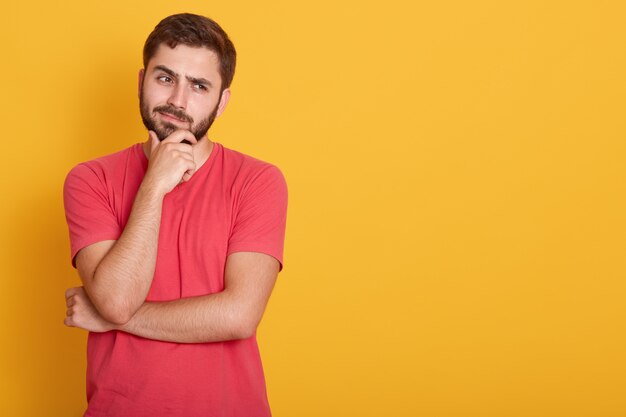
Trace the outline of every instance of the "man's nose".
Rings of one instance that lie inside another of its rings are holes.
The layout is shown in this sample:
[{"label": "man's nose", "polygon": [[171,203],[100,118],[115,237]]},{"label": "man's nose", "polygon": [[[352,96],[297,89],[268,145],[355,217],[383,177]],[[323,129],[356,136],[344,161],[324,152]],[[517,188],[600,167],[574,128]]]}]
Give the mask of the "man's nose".
[{"label": "man's nose", "polygon": [[181,109],[185,109],[187,100],[186,90],[182,84],[178,83],[172,90],[170,96],[167,103]]}]

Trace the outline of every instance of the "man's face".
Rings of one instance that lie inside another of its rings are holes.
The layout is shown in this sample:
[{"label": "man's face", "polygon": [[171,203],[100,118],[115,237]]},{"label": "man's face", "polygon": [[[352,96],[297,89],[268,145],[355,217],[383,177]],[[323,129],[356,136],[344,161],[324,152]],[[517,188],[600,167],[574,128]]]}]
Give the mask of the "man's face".
[{"label": "man's face", "polygon": [[163,140],[176,130],[183,129],[191,131],[198,140],[205,136],[214,120],[223,110],[228,99],[229,91],[225,89],[223,103],[220,104],[221,78],[219,72],[219,59],[214,52],[202,47],[196,48],[178,44],[174,49],[162,44],[148,63],[147,68],[140,72],[140,110],[142,119],[147,129],[155,132],[160,140]]}]

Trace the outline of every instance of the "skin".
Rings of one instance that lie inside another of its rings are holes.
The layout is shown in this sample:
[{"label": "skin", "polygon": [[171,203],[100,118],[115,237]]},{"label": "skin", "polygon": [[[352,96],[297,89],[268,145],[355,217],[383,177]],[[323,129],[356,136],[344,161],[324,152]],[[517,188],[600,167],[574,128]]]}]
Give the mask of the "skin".
[{"label": "skin", "polygon": [[[254,334],[264,312],[279,271],[279,262],[269,255],[251,252],[234,253],[227,258],[225,270],[225,289],[219,293],[164,302],[145,302],[154,275],[163,197],[179,184],[189,180],[208,158],[214,145],[205,134],[196,137],[208,120],[222,114],[230,98],[230,89],[222,91],[218,57],[211,50],[178,45],[175,49],[161,44],[145,70],[139,72],[139,93],[143,108],[142,115],[156,131],[148,131],[148,139],[143,146],[150,163],[135,199],[127,225],[119,239],[99,242],[84,248],[76,256],[76,264],[83,286],[68,289],[65,294],[67,308],[65,325],[95,332],[120,330],[151,339],[184,343],[223,341],[250,337]],[[191,144],[181,143],[184,139]]]}]

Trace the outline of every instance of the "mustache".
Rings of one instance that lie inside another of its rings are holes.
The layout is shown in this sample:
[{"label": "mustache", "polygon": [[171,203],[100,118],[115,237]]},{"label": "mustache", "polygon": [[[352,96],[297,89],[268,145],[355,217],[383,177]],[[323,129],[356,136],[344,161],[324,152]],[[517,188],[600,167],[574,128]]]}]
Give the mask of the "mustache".
[{"label": "mustache", "polygon": [[186,122],[193,123],[193,118],[185,113],[185,112],[175,107],[166,105],[165,105],[155,107],[153,111],[156,112],[168,114],[174,116],[174,117]]}]

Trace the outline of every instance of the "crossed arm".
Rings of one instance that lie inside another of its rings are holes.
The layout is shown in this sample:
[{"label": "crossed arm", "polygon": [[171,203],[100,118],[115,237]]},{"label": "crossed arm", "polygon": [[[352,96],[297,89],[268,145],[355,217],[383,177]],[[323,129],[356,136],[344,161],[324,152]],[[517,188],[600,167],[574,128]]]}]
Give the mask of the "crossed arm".
[{"label": "crossed arm", "polygon": [[[225,289],[219,293],[164,302],[144,302],[126,323],[113,323],[103,318],[92,302],[83,287],[70,288],[66,293],[68,312],[65,321],[66,325],[97,332],[120,330],[147,338],[181,343],[212,342],[246,338],[253,335],[260,321],[275,282],[279,267],[277,260],[268,255],[252,252],[239,252],[228,256],[225,271]],[[98,252],[111,245],[114,241],[105,241],[90,246],[80,251]],[[83,264],[77,258],[77,265]]]},{"label": "crossed arm", "polygon": [[81,249],[76,256],[76,265],[84,286],[67,289],[66,294],[67,313],[64,324],[96,332],[120,330],[146,338],[183,343],[223,341],[250,337],[256,330],[276,280],[279,269],[279,262],[269,255],[253,252],[232,253],[226,260],[224,290],[219,293],[164,302],[145,302],[154,273],[163,198],[181,179],[189,179],[196,169],[190,146],[179,143],[185,138],[195,143],[194,135],[177,132],[161,143],[153,136],[149,168],[139,189],[126,227],[118,240],[103,241]]}]

